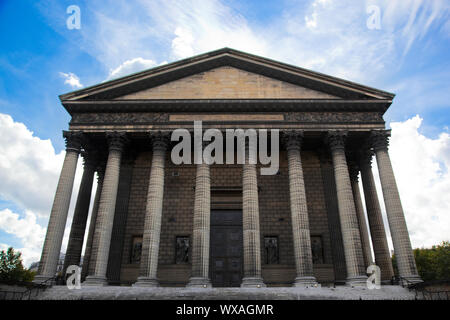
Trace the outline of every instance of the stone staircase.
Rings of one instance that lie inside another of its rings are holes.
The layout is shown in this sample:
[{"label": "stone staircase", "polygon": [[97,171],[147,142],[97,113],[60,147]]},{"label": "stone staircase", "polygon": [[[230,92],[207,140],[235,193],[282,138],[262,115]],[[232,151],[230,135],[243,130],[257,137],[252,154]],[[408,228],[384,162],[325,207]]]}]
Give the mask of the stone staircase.
[{"label": "stone staircase", "polygon": [[188,288],[181,287],[177,288],[160,287],[156,288],[114,286],[97,287],[87,286],[82,286],[81,289],[69,289],[65,286],[52,286],[34,298],[40,300],[413,300],[417,297],[414,292],[400,286],[382,286],[382,289],[353,288],[345,286],[339,286],[335,288],[297,288],[293,287],[281,288]]}]

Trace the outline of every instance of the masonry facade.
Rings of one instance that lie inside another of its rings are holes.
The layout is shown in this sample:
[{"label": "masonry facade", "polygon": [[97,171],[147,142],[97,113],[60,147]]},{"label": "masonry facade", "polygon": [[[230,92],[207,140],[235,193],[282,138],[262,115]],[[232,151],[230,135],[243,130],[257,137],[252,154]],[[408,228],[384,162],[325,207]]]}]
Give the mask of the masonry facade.
[{"label": "masonry facade", "polygon": [[[381,281],[390,282],[393,274],[380,200],[384,201],[401,280],[420,281],[414,259],[401,203],[388,153],[389,130],[385,129],[383,115],[392,103],[393,94],[234,50],[226,48],[145,71],[60,96],[63,105],[72,117],[68,131],[64,131],[66,154],[55,196],[36,282],[54,277],[63,237],[79,154],[83,159],[83,173],[71,227],[64,268],[79,264],[83,245],[86,238],[82,276],[85,285],[108,285],[219,287],[309,286],[334,283],[352,285],[366,285],[366,268],[374,263],[381,268]],[[170,140],[173,129],[184,128],[192,132],[194,122],[201,120],[204,129],[255,129],[280,130],[279,173],[272,175],[261,175],[261,164],[249,164],[247,151],[245,164],[174,164],[169,156],[176,142]],[[375,157],[377,162],[383,194],[377,195],[371,164]],[[97,179],[97,192],[91,202],[91,193],[95,175]],[[358,176],[362,179],[363,194],[359,187]]]}]

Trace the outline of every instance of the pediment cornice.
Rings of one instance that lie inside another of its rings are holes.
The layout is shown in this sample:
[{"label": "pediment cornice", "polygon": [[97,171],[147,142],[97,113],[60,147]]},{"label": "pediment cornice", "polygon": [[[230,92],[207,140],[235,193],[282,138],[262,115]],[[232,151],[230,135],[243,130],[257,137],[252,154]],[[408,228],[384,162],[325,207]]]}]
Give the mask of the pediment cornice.
[{"label": "pediment cornice", "polygon": [[218,100],[98,100],[64,101],[63,104],[66,109],[71,114],[78,112],[232,112],[303,112],[326,111],[349,111],[372,112],[379,112],[384,113],[392,102],[392,100],[367,100],[319,99],[306,99],[302,100],[294,99],[251,99],[253,100],[239,99],[230,100],[224,99]]},{"label": "pediment cornice", "polygon": [[94,101],[111,100],[121,96],[154,87],[192,75],[225,66],[229,66],[268,77],[339,97],[344,100],[393,100],[394,94],[365,86],[352,82],[305,69],[276,61],[227,48],[214,51],[154,68],[72,92],[59,96],[64,106],[69,101],[84,101],[89,100]]}]

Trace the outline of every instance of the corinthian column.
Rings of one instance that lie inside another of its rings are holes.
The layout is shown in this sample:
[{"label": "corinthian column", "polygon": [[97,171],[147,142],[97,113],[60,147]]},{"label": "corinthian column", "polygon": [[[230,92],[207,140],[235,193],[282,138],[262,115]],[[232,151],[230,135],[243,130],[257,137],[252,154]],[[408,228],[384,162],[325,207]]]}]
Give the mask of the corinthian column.
[{"label": "corinthian column", "polygon": [[294,248],[295,261],[296,265],[296,276],[294,286],[300,286],[304,287],[313,286],[317,284],[316,280],[313,273],[313,267],[310,234],[308,213],[303,173],[301,158],[301,145],[303,137],[303,132],[297,131],[288,131],[284,133],[284,140],[288,155],[289,177],[290,203]]},{"label": "corinthian column", "polygon": [[157,277],[158,259],[160,238],[163,201],[164,181],[165,156],[168,143],[168,134],[159,132],[151,134],[153,150],[151,171],[150,175],[147,199],[142,250],[142,255],[140,267],[140,275],[133,286],[142,286],[155,287],[160,285]]},{"label": "corinthian column", "polygon": [[112,132],[114,133],[107,133],[109,148],[109,152],[101,194],[95,231],[98,235],[98,250],[94,261],[90,261],[96,265],[92,267],[95,272],[86,278],[85,285],[107,285],[107,280],[106,276],[109,253],[115,208],[120,171],[120,167],[123,148],[126,142],[126,133]]},{"label": "corinthian column", "polygon": [[210,166],[202,160],[202,163],[197,165],[194,211],[192,258],[192,273],[188,287],[211,287],[209,276],[209,260],[210,238]]},{"label": "corinthian column", "polygon": [[365,285],[367,278],[364,264],[359,227],[348,169],[345,153],[345,143],[346,133],[340,131],[328,132],[327,138],[327,142],[330,148],[332,156],[336,183],[338,206],[340,219],[347,273],[346,283],[351,286],[360,285]]},{"label": "corinthian column", "polygon": [[256,145],[246,143],[245,152],[245,162],[243,165],[243,238],[244,260],[244,276],[240,287],[265,287],[261,274],[261,259],[260,236],[259,208],[258,197],[258,190],[256,168],[256,161],[253,157],[256,153]]},{"label": "corinthian column", "polygon": [[83,282],[88,274],[90,262],[92,255],[93,248],[92,248],[94,236],[99,204],[104,176],[104,167],[100,165],[97,169],[97,187],[93,205],[91,213],[91,218],[90,220],[88,234],[83,262],[81,275],[81,279]]},{"label": "corinthian column", "polygon": [[78,132],[63,131],[63,135],[66,141],[66,153],[55,195],[41,257],[38,273],[33,282],[42,282],[55,276],[61,248],[72,192],[78,157],[81,147],[82,134]]},{"label": "corinthian column", "polygon": [[358,181],[358,177],[359,169],[355,163],[351,162],[349,165],[349,171],[352,188],[354,198],[355,202],[355,207],[357,215],[360,230],[361,242],[362,247],[365,266],[366,268],[373,263],[372,253],[371,252],[369,235],[364,210],[362,203],[360,191]]},{"label": "corinthian column", "polygon": [[400,277],[412,282],[418,282],[422,281],[418,274],[416,265],[410,241],[402,206],[391,163],[388,152],[388,139],[390,135],[390,131],[384,130],[378,130],[371,133],[371,140],[376,156],[384,200],[396,258]]},{"label": "corinthian column", "polygon": [[64,277],[68,266],[73,265],[79,265],[80,261],[84,238],[91,197],[92,188],[94,173],[94,161],[92,153],[88,154],[83,151],[82,156],[84,160],[84,169],[81,181],[73,217],[64,264],[63,271],[63,275]]},{"label": "corinthian column", "polygon": [[394,274],[389,249],[379,201],[373,176],[371,164],[372,158],[372,152],[366,149],[361,152],[360,160],[361,174],[369,223],[376,265],[380,267],[381,275],[381,280],[385,282],[391,280]]}]

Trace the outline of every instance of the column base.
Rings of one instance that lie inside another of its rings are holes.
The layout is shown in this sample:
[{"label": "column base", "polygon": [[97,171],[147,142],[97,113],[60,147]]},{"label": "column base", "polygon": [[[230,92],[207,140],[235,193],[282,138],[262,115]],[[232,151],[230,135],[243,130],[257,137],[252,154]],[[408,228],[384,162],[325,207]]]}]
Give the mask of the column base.
[{"label": "column base", "polygon": [[93,276],[87,276],[85,282],[84,280],[83,285],[88,286],[107,286],[108,284],[106,277],[91,275]]},{"label": "column base", "polygon": [[43,275],[36,275],[33,280],[32,282],[36,284],[54,285],[55,283],[55,279],[51,280],[48,279],[52,279],[52,277],[51,276]]},{"label": "column base", "polygon": [[266,287],[266,285],[264,283],[262,278],[260,277],[245,277],[242,279],[241,288],[257,288]]},{"label": "column base", "polygon": [[400,284],[403,286],[413,285],[414,284],[423,282],[419,275],[409,275],[407,276],[402,276],[400,280]]},{"label": "column base", "polygon": [[188,284],[187,283],[186,287],[195,288],[211,288],[212,286],[210,281],[208,278],[200,277],[191,277]]},{"label": "column base", "polygon": [[366,276],[356,276],[354,277],[348,277],[346,280],[345,286],[346,285],[352,287],[362,287],[367,288],[367,281],[368,277]]},{"label": "column base", "polygon": [[313,276],[305,276],[303,277],[296,277],[294,283],[293,282],[293,287],[302,287],[306,288],[311,287],[321,287],[321,285],[317,282],[315,277]]},{"label": "column base", "polygon": [[131,286],[136,287],[159,287],[159,283],[158,279],[154,278],[142,277],[138,277],[137,282],[136,282]]}]

